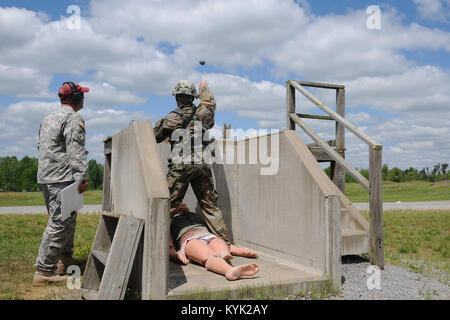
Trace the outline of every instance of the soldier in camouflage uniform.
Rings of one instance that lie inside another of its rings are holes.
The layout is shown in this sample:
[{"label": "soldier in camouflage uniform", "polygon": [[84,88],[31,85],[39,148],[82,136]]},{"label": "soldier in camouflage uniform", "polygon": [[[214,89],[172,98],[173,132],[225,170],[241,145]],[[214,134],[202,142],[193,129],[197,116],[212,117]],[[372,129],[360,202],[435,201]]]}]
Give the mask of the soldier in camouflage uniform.
[{"label": "soldier in camouflage uniform", "polygon": [[[170,194],[170,205],[172,209],[176,208],[181,204],[190,183],[194,192],[206,221],[207,226],[212,233],[220,237],[230,246],[231,242],[229,238],[227,228],[220,210],[217,205],[218,195],[214,187],[211,165],[202,160],[208,142],[203,139],[205,131],[213,127],[216,104],[215,99],[206,81],[200,83],[198,96],[194,84],[186,80],[178,82],[173,92],[177,102],[178,108],[170,113],[164,118],[158,121],[154,128],[155,139],[159,143],[169,137],[172,148],[172,159],[168,159],[168,172],[167,177]],[[173,138],[173,134],[184,128],[191,139],[184,139],[192,148],[191,152],[187,155],[181,152],[181,142]],[[173,157],[175,148],[180,149],[177,153],[181,155],[182,161],[174,161]],[[201,134],[201,146],[197,146],[191,142],[196,139],[195,134]],[[198,97],[201,101],[199,106],[194,106],[193,101]]]},{"label": "soldier in camouflage uniform", "polygon": [[84,265],[86,261],[73,258],[73,245],[77,212],[72,212],[71,217],[63,220],[61,209],[60,191],[76,181],[82,182],[77,190],[81,193],[88,189],[88,175],[87,152],[85,148],[85,127],[83,119],[77,113],[84,105],[84,93],[90,89],[82,87],[74,82],[65,82],[59,90],[59,96],[61,100],[61,107],[45,117],[42,121],[39,130],[39,138],[38,147],[39,155],[37,181],[41,186],[49,216],[48,223],[43,235],[35,265],[37,270],[32,283],[38,285],[48,282],[66,281],[67,277],[62,275],[68,265]]}]

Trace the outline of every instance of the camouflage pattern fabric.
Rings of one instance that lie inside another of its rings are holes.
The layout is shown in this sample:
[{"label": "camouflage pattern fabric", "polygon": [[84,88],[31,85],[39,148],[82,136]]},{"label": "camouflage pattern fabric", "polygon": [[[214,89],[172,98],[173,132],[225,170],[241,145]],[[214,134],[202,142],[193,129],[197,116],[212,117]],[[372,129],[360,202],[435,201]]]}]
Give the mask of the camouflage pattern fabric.
[{"label": "camouflage pattern fabric", "polygon": [[212,172],[212,167],[208,164],[177,164],[169,163],[169,168],[167,178],[170,195],[170,208],[176,208],[181,204],[190,183],[198,201],[205,219],[206,224],[210,232],[221,238],[229,245],[232,243],[228,235],[228,231],[221,211],[217,205],[218,195],[214,187]]},{"label": "camouflage pattern fabric", "polygon": [[[183,113],[185,118],[191,118],[194,120],[185,125],[183,117],[174,112],[169,113],[165,118],[159,120],[154,127],[154,132],[156,140],[159,143],[170,137],[175,130],[180,129],[189,128],[191,134],[193,134],[194,126],[193,121],[201,121],[205,129],[211,129],[214,125],[214,119],[216,107],[216,104],[214,96],[208,87],[203,87],[199,94],[201,101],[198,107],[193,104],[187,104],[180,107],[180,109]],[[195,117],[193,117],[193,112],[195,112]]]},{"label": "camouflage pattern fabric", "polygon": [[40,125],[38,147],[39,153],[37,181],[41,185],[49,216],[48,223],[43,235],[35,265],[35,267],[43,271],[52,272],[56,270],[58,260],[63,256],[71,257],[73,253],[73,242],[76,224],[76,212],[73,212],[71,217],[63,221],[61,207],[60,190],[77,181],[88,181],[87,151],[85,149],[85,127],[83,119],[70,106],[62,106],[44,118]]},{"label": "camouflage pattern fabric", "polygon": [[[193,160],[194,155],[193,153],[190,163],[186,163],[174,164],[170,158],[169,160],[167,176],[170,194],[170,204],[171,208],[177,207],[182,201],[188,188],[189,184],[191,184],[204,216],[208,227],[211,232],[222,239],[229,245],[231,244],[221,210],[217,206],[218,195],[214,187],[212,176],[212,170],[210,165],[205,163],[196,164]],[[175,112],[171,112],[164,118],[158,121],[154,128],[155,139],[159,143],[170,137],[175,130],[187,128],[192,137],[194,134],[194,127],[195,123],[200,121],[204,129],[211,129],[214,125],[214,118],[216,107],[215,97],[209,87],[203,87],[200,91],[198,96],[201,101],[198,107],[192,104],[181,106],[178,108],[184,113],[184,117]],[[190,123],[186,125],[183,118],[193,118]],[[193,112],[195,112],[195,116],[191,117]],[[172,148],[175,146],[172,141]]]},{"label": "camouflage pattern fabric", "polygon": [[88,175],[87,152],[85,149],[85,137],[86,133],[83,119],[70,107],[64,105],[44,118],[39,129],[39,140],[38,145],[39,155],[37,180],[39,184],[59,183],[69,181],[88,181]]},{"label": "camouflage pattern fabric", "polygon": [[47,225],[42,237],[38,255],[34,266],[43,271],[54,272],[57,268],[57,261],[63,256],[72,257],[74,244],[73,246],[76,223],[77,212],[73,212],[71,216],[65,220],[62,219],[60,191],[72,183],[73,181],[69,182],[65,182],[52,184],[47,184],[41,185],[49,217]]},{"label": "camouflage pattern fabric", "polygon": [[191,81],[187,80],[180,80],[176,85],[172,93],[172,95],[180,94],[184,94],[191,95],[195,97],[197,97],[196,87],[195,86]]}]

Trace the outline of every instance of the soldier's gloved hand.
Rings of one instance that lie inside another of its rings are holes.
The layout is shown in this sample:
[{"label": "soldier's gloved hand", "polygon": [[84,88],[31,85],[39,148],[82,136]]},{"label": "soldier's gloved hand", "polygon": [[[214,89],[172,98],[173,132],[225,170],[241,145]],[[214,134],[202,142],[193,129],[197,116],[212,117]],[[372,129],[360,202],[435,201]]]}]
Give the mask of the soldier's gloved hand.
[{"label": "soldier's gloved hand", "polygon": [[85,192],[88,189],[89,183],[90,182],[86,181],[85,182],[79,185],[78,188],[78,192],[81,193]]}]

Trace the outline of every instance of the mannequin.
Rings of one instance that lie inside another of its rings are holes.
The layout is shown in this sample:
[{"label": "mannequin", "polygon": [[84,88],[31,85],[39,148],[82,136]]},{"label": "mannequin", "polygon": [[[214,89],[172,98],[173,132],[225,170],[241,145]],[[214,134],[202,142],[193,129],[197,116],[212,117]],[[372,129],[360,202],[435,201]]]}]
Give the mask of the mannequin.
[{"label": "mannequin", "polygon": [[184,264],[188,264],[190,259],[202,265],[208,270],[212,271],[225,276],[227,280],[233,281],[238,279],[243,276],[254,276],[259,270],[258,264],[253,263],[234,267],[226,261],[233,258],[233,255],[253,258],[257,258],[258,254],[250,250],[232,245],[228,247],[225,241],[209,232],[200,215],[189,211],[186,205],[182,203],[178,207],[171,210],[172,222],[171,220],[170,254],[170,258],[176,261],[180,261]]}]

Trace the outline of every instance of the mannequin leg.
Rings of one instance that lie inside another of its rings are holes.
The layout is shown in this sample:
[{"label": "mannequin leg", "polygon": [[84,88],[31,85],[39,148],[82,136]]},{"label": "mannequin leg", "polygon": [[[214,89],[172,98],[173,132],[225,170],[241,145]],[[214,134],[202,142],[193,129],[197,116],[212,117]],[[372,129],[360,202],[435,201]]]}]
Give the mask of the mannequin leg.
[{"label": "mannequin leg", "polygon": [[211,240],[208,245],[213,251],[216,255],[217,256],[225,260],[228,260],[233,258],[231,254],[230,253],[229,249],[225,242],[220,238],[216,238],[212,240]]},{"label": "mannequin leg", "polygon": [[231,281],[239,279],[242,276],[252,276],[257,273],[259,269],[256,264],[249,264],[233,267],[229,265],[226,261],[221,258],[213,256],[206,261],[205,266],[206,269],[224,275],[227,279]]},{"label": "mannequin leg", "polygon": [[211,248],[209,248],[206,244],[201,241],[197,239],[193,239],[189,241],[188,241],[185,248],[185,253],[188,258],[204,266],[206,262],[212,255],[213,257],[214,253]]},{"label": "mannequin leg", "polygon": [[187,257],[205,266],[206,269],[224,275],[229,280],[235,280],[243,276],[251,276],[257,273],[259,269],[256,264],[248,264],[240,266],[234,267],[230,266],[225,260],[219,257],[215,256],[213,250],[198,239],[194,239],[189,241],[186,245],[185,251]]},{"label": "mannequin leg", "polygon": [[255,252],[244,248],[238,247],[232,244],[230,246],[230,252],[232,255],[248,257],[254,258],[258,258],[258,254]]}]

